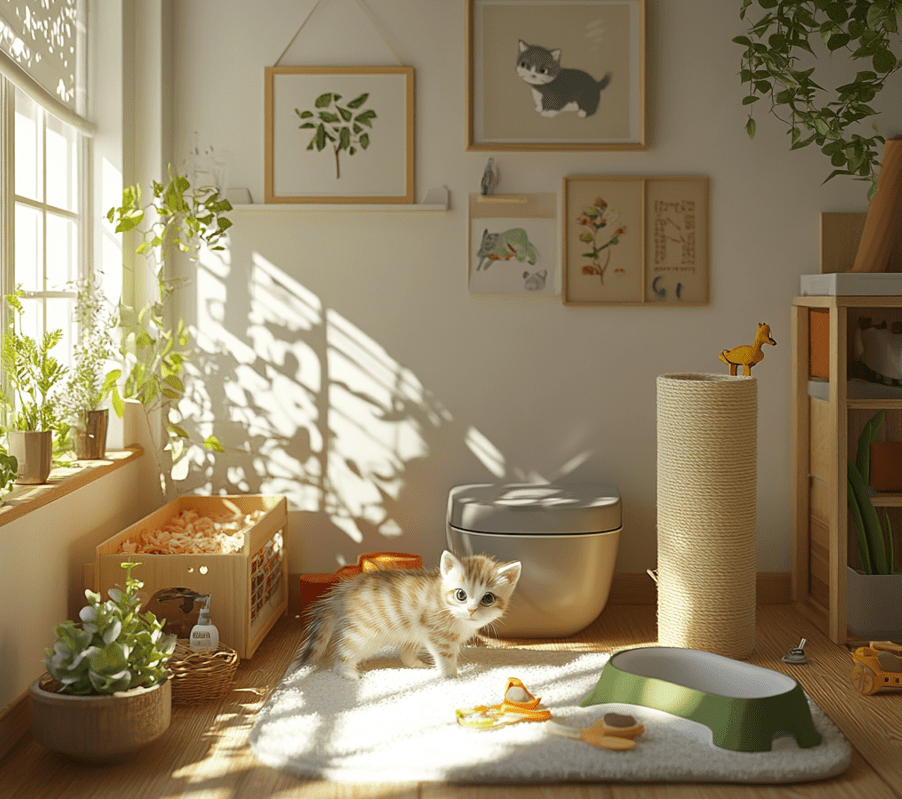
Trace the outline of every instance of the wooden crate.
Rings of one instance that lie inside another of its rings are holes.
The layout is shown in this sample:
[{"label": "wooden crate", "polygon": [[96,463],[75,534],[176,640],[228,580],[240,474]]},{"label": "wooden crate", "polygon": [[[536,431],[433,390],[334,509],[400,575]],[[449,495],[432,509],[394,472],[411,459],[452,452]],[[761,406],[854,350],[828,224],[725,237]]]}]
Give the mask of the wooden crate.
[{"label": "wooden crate", "polygon": [[[265,495],[226,495],[222,496],[183,496],[171,502],[96,547],[94,589],[105,598],[108,588],[124,586],[125,574],[120,563],[132,561],[140,563],[132,575],[144,583],[141,594],[145,602],[159,589],[180,587],[211,595],[211,619],[218,629],[222,643],[236,650],[242,659],[251,657],[270,629],[287,609],[288,599],[286,542],[287,528],[287,502],[284,497]],[[157,529],[181,511],[191,509],[202,515],[220,516],[237,511],[245,515],[259,510],[264,514],[245,534],[243,551],[231,554],[201,554],[171,555],[118,552],[121,543],[145,530]]]}]

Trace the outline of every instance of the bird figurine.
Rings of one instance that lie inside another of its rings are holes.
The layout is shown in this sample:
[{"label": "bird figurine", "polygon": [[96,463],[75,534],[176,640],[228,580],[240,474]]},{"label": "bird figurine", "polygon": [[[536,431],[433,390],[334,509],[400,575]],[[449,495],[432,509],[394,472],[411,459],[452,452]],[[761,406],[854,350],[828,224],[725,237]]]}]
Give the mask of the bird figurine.
[{"label": "bird figurine", "polygon": [[500,175],[498,167],[494,159],[490,157],[487,162],[481,181],[481,192],[483,196],[487,196],[493,193],[498,184],[500,179]]}]

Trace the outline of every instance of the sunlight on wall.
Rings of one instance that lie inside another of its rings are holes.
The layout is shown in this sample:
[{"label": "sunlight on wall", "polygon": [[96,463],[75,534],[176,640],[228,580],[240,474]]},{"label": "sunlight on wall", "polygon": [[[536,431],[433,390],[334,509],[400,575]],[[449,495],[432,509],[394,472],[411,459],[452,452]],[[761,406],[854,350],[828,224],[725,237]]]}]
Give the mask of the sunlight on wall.
[{"label": "sunlight on wall", "polygon": [[[269,493],[287,495],[291,509],[317,514],[344,539],[376,549],[379,539],[402,537],[405,526],[398,517],[403,493],[415,468],[432,454],[429,440],[454,421],[450,413],[435,399],[411,371],[395,361],[385,349],[345,317],[258,252],[252,253],[248,265],[233,264],[229,252],[202,252],[196,276],[198,350],[191,367],[204,379],[193,382],[194,392],[181,408],[187,423],[214,418],[213,430],[227,451],[216,459],[195,447],[191,465],[208,480],[204,490]],[[466,437],[471,449],[495,477],[505,476],[504,456],[481,434],[472,427]]]}]

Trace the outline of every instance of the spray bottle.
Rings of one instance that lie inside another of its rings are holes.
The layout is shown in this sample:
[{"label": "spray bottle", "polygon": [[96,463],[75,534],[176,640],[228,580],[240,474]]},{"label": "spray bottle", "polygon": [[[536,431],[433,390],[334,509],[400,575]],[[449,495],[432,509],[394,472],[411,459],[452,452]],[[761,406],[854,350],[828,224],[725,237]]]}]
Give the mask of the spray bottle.
[{"label": "spray bottle", "polygon": [[219,643],[219,632],[215,625],[212,624],[210,617],[210,596],[200,597],[197,601],[206,600],[204,605],[200,610],[198,622],[191,630],[189,643],[192,650],[198,652],[202,651],[217,650]]}]

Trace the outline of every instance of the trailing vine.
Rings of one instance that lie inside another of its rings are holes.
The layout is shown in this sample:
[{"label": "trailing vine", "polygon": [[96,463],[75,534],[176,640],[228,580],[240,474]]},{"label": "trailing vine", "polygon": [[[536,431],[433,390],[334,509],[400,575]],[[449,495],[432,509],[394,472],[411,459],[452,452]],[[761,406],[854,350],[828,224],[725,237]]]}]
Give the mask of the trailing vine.
[{"label": "trailing vine", "polygon": [[[764,15],[752,23],[747,35],[736,36],[732,41],[744,47],[739,78],[749,91],[742,102],[751,108],[746,127],[749,137],[755,136],[754,104],[766,97],[770,102],[770,112],[789,127],[791,151],[815,144],[830,160],[833,169],[824,182],[842,174],[870,182],[869,201],[877,190],[878,150],[885,140],[872,118],[879,113],[870,105],[892,75],[902,67],[902,39],[899,35],[899,25],[902,20],[902,0],[743,0],[739,18],[745,20],[753,7],[763,9]],[[829,91],[814,80],[815,67],[800,68],[817,56],[812,46],[819,38],[830,52],[843,51],[860,67],[854,79]],[[854,131],[870,120],[873,135],[864,135]]]}]

